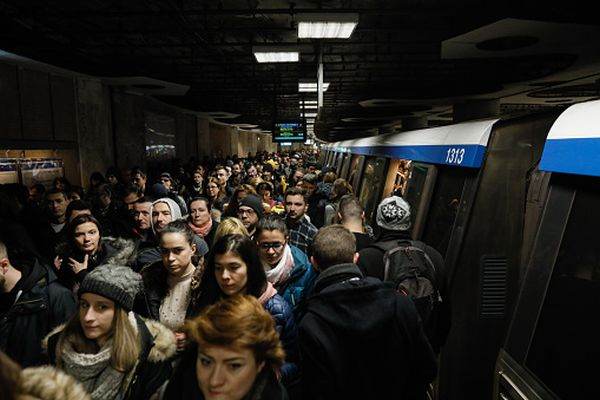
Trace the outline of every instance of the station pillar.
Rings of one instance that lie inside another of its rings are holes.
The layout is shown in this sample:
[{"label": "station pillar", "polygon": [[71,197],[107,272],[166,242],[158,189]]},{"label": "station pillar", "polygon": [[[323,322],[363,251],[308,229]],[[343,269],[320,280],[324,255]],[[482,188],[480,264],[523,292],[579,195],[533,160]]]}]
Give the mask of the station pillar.
[{"label": "station pillar", "polygon": [[496,99],[477,99],[475,100],[469,100],[459,103],[454,104],[453,121],[457,123],[471,120],[496,117],[500,115],[500,102]]}]

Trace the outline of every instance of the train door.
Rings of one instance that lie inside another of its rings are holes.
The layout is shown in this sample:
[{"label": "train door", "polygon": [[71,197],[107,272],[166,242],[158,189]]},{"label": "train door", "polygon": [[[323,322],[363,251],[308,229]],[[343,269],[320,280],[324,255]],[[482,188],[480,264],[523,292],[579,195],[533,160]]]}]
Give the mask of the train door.
[{"label": "train door", "polygon": [[411,217],[412,233],[413,239],[420,239],[429,208],[431,197],[435,183],[437,172],[436,166],[404,159],[390,160],[386,182],[383,193],[381,197],[384,198],[393,195],[404,197],[411,206]]},{"label": "train door", "polygon": [[597,374],[596,363],[600,356],[600,320],[596,316],[600,308],[600,248],[596,237],[600,219],[600,179],[568,176],[552,177],[546,206],[542,217],[518,304],[504,350],[499,357],[496,369],[495,398],[514,400],[543,398],[568,400],[600,398],[600,388],[595,381]]},{"label": "train door", "polygon": [[352,186],[355,193],[359,193],[360,187],[360,180],[362,173],[365,161],[365,156],[361,155],[353,155],[347,180]]},{"label": "train door", "polygon": [[336,175],[336,176],[340,176],[340,175],[344,161],[349,155],[349,154],[344,153],[340,153],[336,161],[335,169]]},{"label": "train door", "polygon": [[388,161],[386,158],[380,157],[371,157],[366,160],[360,186],[361,187],[358,198],[365,212],[365,220],[369,223],[373,223],[375,211],[384,188],[386,169]]},{"label": "train door", "polygon": [[352,157],[352,155],[350,154],[345,154],[344,157],[340,174],[339,173],[338,178],[348,179],[347,178]]}]

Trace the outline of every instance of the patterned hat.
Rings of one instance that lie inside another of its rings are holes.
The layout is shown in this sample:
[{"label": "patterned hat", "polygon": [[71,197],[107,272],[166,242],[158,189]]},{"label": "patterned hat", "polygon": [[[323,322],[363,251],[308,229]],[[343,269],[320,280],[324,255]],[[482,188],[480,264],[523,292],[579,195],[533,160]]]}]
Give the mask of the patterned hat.
[{"label": "patterned hat", "polygon": [[404,231],[409,229],[411,225],[410,216],[410,206],[402,197],[396,196],[392,196],[385,199],[378,205],[376,219],[378,226],[384,229],[394,231]]}]

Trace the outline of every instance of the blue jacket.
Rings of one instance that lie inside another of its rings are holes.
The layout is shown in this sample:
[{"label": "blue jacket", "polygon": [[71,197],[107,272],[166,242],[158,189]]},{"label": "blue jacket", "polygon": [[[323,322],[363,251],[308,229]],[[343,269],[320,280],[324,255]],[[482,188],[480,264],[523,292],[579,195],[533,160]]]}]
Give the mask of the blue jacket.
[{"label": "blue jacket", "polygon": [[296,247],[291,245],[290,246],[294,263],[294,268],[287,282],[275,286],[279,294],[295,309],[310,293],[315,280],[317,276],[316,272],[314,271],[306,254]]},{"label": "blue jacket", "polygon": [[288,385],[298,379],[298,364],[299,360],[298,341],[298,335],[297,326],[295,322],[291,307],[279,294],[275,294],[274,296],[267,300],[264,306],[265,310],[269,312],[273,318],[283,346],[286,354],[286,359],[284,364],[281,369],[282,376],[284,384]]}]

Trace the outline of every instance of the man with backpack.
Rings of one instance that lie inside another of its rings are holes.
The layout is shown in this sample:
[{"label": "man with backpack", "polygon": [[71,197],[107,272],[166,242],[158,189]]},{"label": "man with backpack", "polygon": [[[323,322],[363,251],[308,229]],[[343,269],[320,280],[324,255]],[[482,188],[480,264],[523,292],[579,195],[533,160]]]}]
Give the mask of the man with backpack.
[{"label": "man with backpack", "polygon": [[398,196],[392,196],[382,200],[377,209],[376,222],[380,229],[380,233],[377,241],[359,252],[358,266],[365,275],[378,278],[394,288],[401,294],[407,296],[412,300],[420,314],[425,330],[434,351],[438,354],[445,341],[450,328],[451,312],[445,272],[444,260],[438,251],[422,242],[412,240],[410,234],[411,220],[410,205],[402,198]]},{"label": "man with backpack", "polygon": [[330,225],[319,230],[313,242],[311,262],[319,274],[315,281],[311,295],[305,300],[303,316],[299,325],[299,343],[302,356],[302,384],[305,399],[423,399],[428,384],[435,378],[437,368],[434,354],[426,337],[417,311],[411,301],[377,279],[364,276],[355,263],[357,258],[355,237],[349,230],[340,225]]}]

